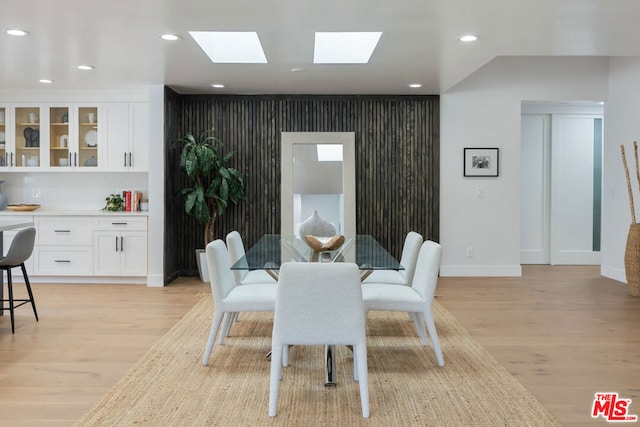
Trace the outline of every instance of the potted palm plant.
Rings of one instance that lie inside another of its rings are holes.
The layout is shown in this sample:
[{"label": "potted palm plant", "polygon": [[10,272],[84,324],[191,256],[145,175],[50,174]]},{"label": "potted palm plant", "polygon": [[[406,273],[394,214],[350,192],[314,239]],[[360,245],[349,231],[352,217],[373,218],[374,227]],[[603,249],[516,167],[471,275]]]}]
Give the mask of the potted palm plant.
[{"label": "potted palm plant", "polygon": [[[186,213],[196,219],[203,227],[203,241],[204,247],[215,238],[215,223],[218,216],[222,215],[231,203],[236,204],[244,198],[244,175],[237,169],[225,166],[233,156],[234,152],[222,153],[223,142],[215,136],[213,130],[207,130],[197,138],[189,132],[175,142],[181,144],[180,167],[189,179],[189,187],[182,189],[179,194],[184,198],[184,208]],[[201,260],[204,250],[198,249],[196,258],[201,278],[205,283],[209,281],[206,263]]]}]

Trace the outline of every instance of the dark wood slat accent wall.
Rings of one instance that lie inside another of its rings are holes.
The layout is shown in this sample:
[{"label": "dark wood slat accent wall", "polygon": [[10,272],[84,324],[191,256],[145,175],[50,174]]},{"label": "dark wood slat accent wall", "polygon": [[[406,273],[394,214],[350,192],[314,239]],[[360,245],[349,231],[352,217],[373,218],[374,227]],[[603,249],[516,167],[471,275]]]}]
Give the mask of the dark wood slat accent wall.
[{"label": "dark wood slat accent wall", "polygon": [[166,139],[168,143],[165,174],[166,216],[165,273],[167,282],[180,275],[197,274],[194,250],[203,246],[200,227],[194,220],[183,213],[181,200],[176,194],[186,181],[178,166],[179,149],[169,144],[186,132],[199,132],[213,128],[228,150],[236,151],[231,164],[244,173],[246,178],[246,200],[229,208],[217,223],[217,236],[223,238],[230,230],[239,230],[248,249],[265,233],[280,233],[280,132],[356,132],[356,201],[357,233],[372,235],[395,256],[400,258],[405,234],[413,229],[433,241],[439,239],[439,96],[303,96],[297,95],[247,96],[179,95],[167,87],[165,99]]}]

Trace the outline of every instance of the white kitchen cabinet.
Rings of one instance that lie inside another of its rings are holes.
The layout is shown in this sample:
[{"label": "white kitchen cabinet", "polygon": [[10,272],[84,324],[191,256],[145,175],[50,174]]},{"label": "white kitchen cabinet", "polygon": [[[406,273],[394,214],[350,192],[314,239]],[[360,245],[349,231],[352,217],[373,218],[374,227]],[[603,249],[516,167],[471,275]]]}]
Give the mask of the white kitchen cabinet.
[{"label": "white kitchen cabinet", "polygon": [[114,102],[103,104],[106,124],[106,130],[105,135],[107,151],[107,169],[111,171],[125,171],[148,172],[148,123],[149,117],[148,104],[141,102]]},{"label": "white kitchen cabinet", "polygon": [[13,123],[10,117],[11,113],[11,109],[9,108],[9,104],[4,104],[0,103],[0,169],[4,169],[7,168],[7,163],[6,159],[8,158],[7,143],[11,130],[7,123]]},{"label": "white kitchen cabinet", "polygon": [[[58,279],[65,276],[103,277],[147,277],[147,216],[135,214],[108,214],[79,214],[49,215],[37,214],[33,216],[36,229],[36,238],[33,257],[33,266],[27,271],[34,276],[50,276]],[[5,242],[10,241],[11,232],[5,232]]]},{"label": "white kitchen cabinet", "polygon": [[43,135],[43,128],[41,121],[43,117],[43,107],[39,104],[13,104],[5,110],[5,137],[4,158],[0,165],[3,169],[24,171],[28,168],[37,168],[40,166],[44,152],[42,148]]},{"label": "white kitchen cabinet", "polygon": [[100,132],[101,114],[101,107],[96,104],[52,104],[45,109],[45,122],[48,126],[48,131],[45,135],[44,143],[48,151],[42,165],[46,168],[54,170],[95,170],[103,166],[101,151],[103,145]]},{"label": "white kitchen cabinet", "polygon": [[45,247],[37,247],[34,252],[37,275],[52,276],[90,276],[93,274],[92,267],[92,256],[91,249],[84,246],[47,246]]},{"label": "white kitchen cabinet", "polygon": [[147,217],[132,218],[124,217],[100,218],[93,234],[94,246],[94,275],[99,276],[147,276]]},{"label": "white kitchen cabinet", "polygon": [[94,226],[94,219],[90,217],[80,216],[76,217],[58,216],[41,216],[36,218],[35,222],[37,230],[36,241],[36,245],[52,245],[59,246],[86,245],[91,245],[92,241],[91,236]]},{"label": "white kitchen cabinet", "polygon": [[36,231],[36,238],[34,252],[34,269],[36,275],[67,276],[89,276],[93,274],[93,261],[92,231],[94,227],[94,220],[90,217],[36,216],[35,221]]},{"label": "white kitchen cabinet", "polygon": [[61,103],[57,104],[4,104],[4,107],[0,106],[0,111],[4,108],[4,124],[0,124],[0,141],[5,140],[4,144],[0,144],[0,168],[12,171],[62,171],[86,169],[98,169],[101,165],[101,137],[98,126],[100,119],[100,106],[96,104],[82,104]]}]

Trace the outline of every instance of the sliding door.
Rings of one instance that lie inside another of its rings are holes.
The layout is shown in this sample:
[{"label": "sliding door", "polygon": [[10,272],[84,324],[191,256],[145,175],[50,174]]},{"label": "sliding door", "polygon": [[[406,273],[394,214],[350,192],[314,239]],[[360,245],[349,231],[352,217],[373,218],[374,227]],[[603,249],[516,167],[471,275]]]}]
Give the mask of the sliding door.
[{"label": "sliding door", "polygon": [[523,114],[522,119],[522,141],[521,160],[522,204],[521,263],[526,264],[545,264],[600,265],[600,244],[601,180],[603,120],[601,115],[577,114]]}]

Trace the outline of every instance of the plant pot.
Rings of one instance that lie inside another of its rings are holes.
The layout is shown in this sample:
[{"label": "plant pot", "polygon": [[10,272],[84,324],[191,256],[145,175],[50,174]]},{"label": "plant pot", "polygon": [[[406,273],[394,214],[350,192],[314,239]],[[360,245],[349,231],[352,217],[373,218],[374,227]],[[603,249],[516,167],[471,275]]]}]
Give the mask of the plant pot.
[{"label": "plant pot", "polygon": [[624,260],[626,277],[628,288],[628,294],[631,296],[640,297],[640,224],[636,223],[632,223],[629,229],[626,246]]},{"label": "plant pot", "polygon": [[210,282],[210,278],[208,269],[208,265],[207,261],[206,252],[204,249],[199,249],[195,251],[196,255],[196,261],[201,281],[208,283]]}]

